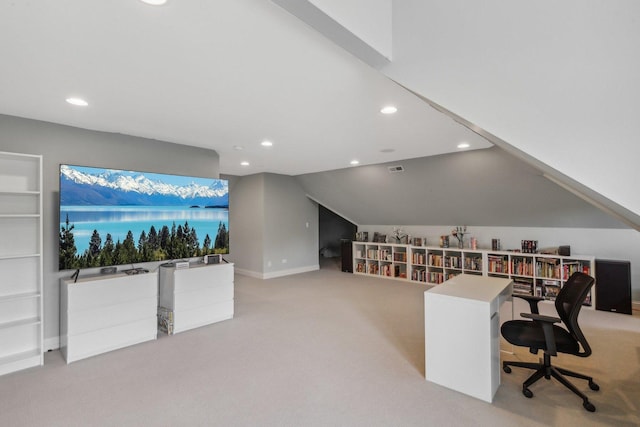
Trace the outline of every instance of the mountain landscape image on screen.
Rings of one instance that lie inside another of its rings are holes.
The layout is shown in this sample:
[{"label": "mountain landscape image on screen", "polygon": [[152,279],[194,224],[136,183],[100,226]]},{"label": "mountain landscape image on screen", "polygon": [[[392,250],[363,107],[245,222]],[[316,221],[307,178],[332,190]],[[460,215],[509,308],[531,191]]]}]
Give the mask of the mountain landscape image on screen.
[{"label": "mountain landscape image on screen", "polygon": [[202,256],[209,253],[229,253],[228,213],[229,209],[228,180],[173,175],[66,165],[60,165],[60,213],[59,266],[60,270],[125,264]]}]

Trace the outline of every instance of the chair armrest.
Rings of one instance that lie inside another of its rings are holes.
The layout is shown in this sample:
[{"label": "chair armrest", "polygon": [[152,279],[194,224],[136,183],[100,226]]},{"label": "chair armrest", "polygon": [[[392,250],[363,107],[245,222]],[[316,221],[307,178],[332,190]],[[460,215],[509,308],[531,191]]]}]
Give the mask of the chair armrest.
[{"label": "chair armrest", "polygon": [[553,329],[553,324],[562,322],[560,318],[531,313],[521,313],[522,317],[531,319],[536,322],[538,322],[542,327],[545,338],[546,347],[546,351],[549,355],[553,356],[557,355],[555,336]]},{"label": "chair armrest", "polygon": [[530,312],[534,314],[539,314],[538,303],[538,302],[543,301],[544,301],[544,298],[536,296],[530,295],[516,294],[512,294],[513,298],[514,297],[520,298],[528,302],[530,307]]},{"label": "chair armrest", "polygon": [[548,322],[552,324],[555,323],[560,323],[561,319],[557,317],[543,315],[532,313],[521,313],[521,317],[528,318],[534,320],[538,320],[544,322]]}]

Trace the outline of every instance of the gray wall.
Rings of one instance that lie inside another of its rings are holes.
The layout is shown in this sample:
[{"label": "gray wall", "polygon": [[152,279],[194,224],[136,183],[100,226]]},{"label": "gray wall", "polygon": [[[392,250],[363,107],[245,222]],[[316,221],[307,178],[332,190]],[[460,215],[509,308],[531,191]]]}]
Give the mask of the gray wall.
[{"label": "gray wall", "polygon": [[217,178],[219,174],[219,157],[215,151],[117,134],[98,132],[15,117],[0,115],[0,151],[43,155],[43,226],[44,242],[43,253],[44,275],[44,340],[57,338],[59,329],[59,278],[69,276],[71,272],[58,272],[59,164],[64,163],[90,166],[115,168]]},{"label": "gray wall", "polygon": [[300,184],[294,177],[275,174],[265,174],[265,205],[264,214],[265,250],[264,271],[268,273],[283,270],[310,269],[318,266],[318,208],[316,203],[308,199]]},{"label": "gray wall", "polygon": [[[304,189],[321,204],[358,224],[419,225],[437,225],[460,224],[487,226],[538,227],[630,228],[542,176],[541,172],[497,147],[471,151],[338,170],[297,176]],[[403,165],[405,172],[391,174],[386,167],[392,165]]]},{"label": "gray wall", "polygon": [[230,253],[227,259],[235,263],[235,267],[241,270],[257,272],[263,272],[264,240],[263,230],[264,226],[264,175],[250,175],[243,177],[235,177],[229,181],[234,183],[229,192],[230,202],[229,210],[230,214],[229,222],[230,238]]},{"label": "gray wall", "polygon": [[230,260],[234,262],[239,272],[261,278],[266,278],[318,269],[318,221],[317,204],[307,198],[305,193],[294,177],[267,173],[234,178],[233,191],[230,196],[231,225],[232,235]]}]

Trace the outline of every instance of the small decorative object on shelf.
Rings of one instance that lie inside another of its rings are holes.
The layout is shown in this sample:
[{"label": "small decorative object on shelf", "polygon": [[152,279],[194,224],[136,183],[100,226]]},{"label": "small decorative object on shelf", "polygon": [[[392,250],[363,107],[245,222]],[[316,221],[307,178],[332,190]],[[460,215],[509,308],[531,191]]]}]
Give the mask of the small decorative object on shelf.
[{"label": "small decorative object on shelf", "polygon": [[355,238],[356,241],[361,242],[367,242],[368,240],[368,232],[357,232]]},{"label": "small decorative object on shelf", "polygon": [[402,228],[400,227],[393,227],[393,231],[392,236],[395,241],[393,242],[398,244],[402,243],[406,243],[407,234],[403,232]]},{"label": "small decorative object on shelf", "polygon": [[442,235],[444,236],[440,236],[440,247],[443,248],[448,248],[449,246],[449,236],[447,235]]},{"label": "small decorative object on shelf", "polygon": [[469,248],[473,250],[476,250],[477,248],[477,239],[475,237],[471,237],[469,243]]},{"label": "small decorative object on shelf", "polygon": [[521,243],[521,248],[523,253],[537,253],[538,240],[522,240]]},{"label": "small decorative object on shelf", "polygon": [[492,250],[495,251],[499,251],[501,250],[500,239],[498,239],[494,238],[493,240],[492,238]]},{"label": "small decorative object on shelf", "polygon": [[464,236],[467,232],[467,227],[466,225],[464,226],[456,226],[456,228],[452,230],[452,234],[458,241],[458,248],[464,248]]}]

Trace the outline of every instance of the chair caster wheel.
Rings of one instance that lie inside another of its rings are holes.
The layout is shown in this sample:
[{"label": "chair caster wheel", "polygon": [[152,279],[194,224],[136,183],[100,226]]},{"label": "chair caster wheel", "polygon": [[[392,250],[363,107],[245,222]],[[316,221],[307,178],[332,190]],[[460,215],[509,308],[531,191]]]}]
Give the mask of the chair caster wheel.
[{"label": "chair caster wheel", "polygon": [[532,398],[533,396],[533,394],[530,389],[524,387],[522,391],[524,396],[528,398]]},{"label": "chair caster wheel", "polygon": [[508,374],[509,374],[513,371],[512,370],[509,366],[504,365],[506,366],[503,366],[503,371]]},{"label": "chair caster wheel", "polygon": [[589,382],[589,386],[591,390],[596,391],[598,391],[600,389],[599,385],[593,382]]},{"label": "chair caster wheel", "polygon": [[583,402],[583,406],[587,411],[591,412],[595,412],[596,410],[595,406],[587,400]]}]

